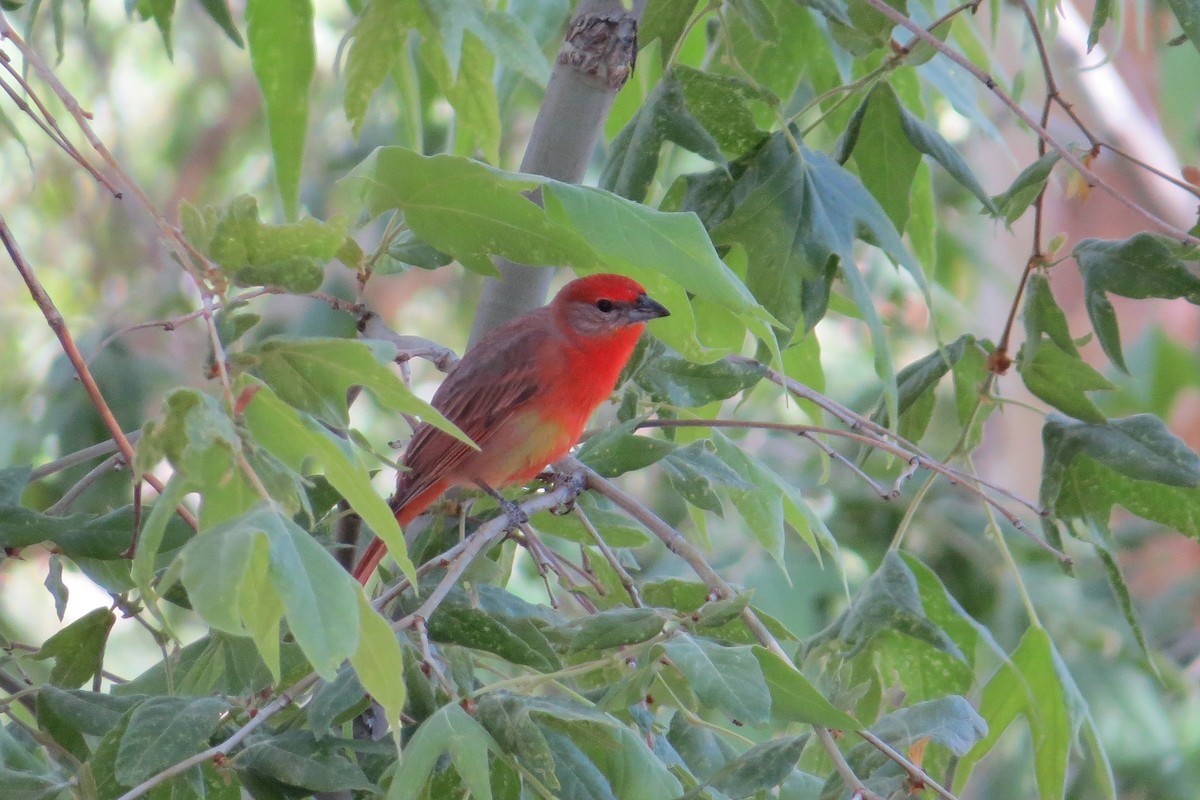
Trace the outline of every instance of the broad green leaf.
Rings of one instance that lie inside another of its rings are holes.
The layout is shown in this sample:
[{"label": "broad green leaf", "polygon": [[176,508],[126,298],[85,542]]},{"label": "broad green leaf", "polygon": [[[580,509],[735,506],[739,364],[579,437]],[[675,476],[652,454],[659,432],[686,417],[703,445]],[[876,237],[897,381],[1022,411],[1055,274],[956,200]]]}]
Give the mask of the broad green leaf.
[{"label": "broad green leaf", "polygon": [[579,450],[578,458],[604,477],[611,477],[644,468],[661,460],[676,449],[676,444],[652,436],[633,434],[637,424],[637,420],[606,430],[589,438]]},{"label": "broad green leaf", "polygon": [[355,136],[360,135],[370,98],[381,85],[388,74],[402,58],[407,32],[419,24],[420,6],[411,0],[371,0],[358,16],[348,36],[350,43],[346,57],[345,71],[346,79],[343,101],[345,114]]},{"label": "broad green leaf", "polygon": [[268,128],[277,184],[285,217],[293,220],[299,212],[299,190],[308,119],[309,95],[315,67],[315,50],[312,0],[246,0],[247,36],[253,69],[266,105]]},{"label": "broad green leaf", "polygon": [[1096,424],[1081,422],[1054,415],[1048,417],[1042,432],[1044,454],[1039,502],[1063,518],[1086,518],[1107,522],[1115,504],[1139,516],[1167,525],[1192,538],[1200,538],[1200,459],[1154,415],[1144,414]]},{"label": "broad green leaf", "polygon": [[493,612],[473,607],[464,603],[443,603],[428,621],[428,633],[432,640],[491,652],[512,663],[531,667],[543,672],[551,672],[563,667],[545,636],[531,620],[522,618],[500,617]]},{"label": "broad green leaf", "polygon": [[998,216],[1001,212],[980,184],[967,163],[955,148],[933,127],[924,122],[901,104],[899,108],[901,126],[909,142],[917,151],[934,159],[964,188],[977,198],[987,211]]},{"label": "broad green leaf", "polygon": [[188,239],[199,251],[218,263],[235,284],[242,286],[276,286],[295,293],[312,292],[320,286],[324,276],[323,265],[337,255],[346,241],[346,222],[341,219],[323,222],[310,218],[279,225],[264,224],[260,221],[256,198],[240,194],[223,209],[209,207],[199,210],[185,204],[181,208],[184,229]]},{"label": "broad green leaf", "polygon": [[444,754],[449,754],[451,762],[474,798],[491,800],[492,795],[488,772],[488,752],[501,749],[486,729],[455,703],[445,706],[421,724],[406,745],[386,800],[417,800],[439,758]]},{"label": "broad green leaf", "polygon": [[[971,334],[964,334],[953,342],[906,366],[897,374],[898,406],[901,420],[916,413],[918,401],[924,399],[932,401],[934,390],[943,377],[957,365],[966,350],[977,347],[975,339]],[[923,435],[930,419],[931,404],[926,410],[918,424],[910,425],[906,434],[915,441]],[[890,424],[882,399],[872,418],[884,425]]]},{"label": "broad green leaf", "polygon": [[772,106],[777,99],[767,91],[740,78],[724,75],[715,75],[678,64],[673,71],[682,85],[688,109],[720,145],[723,152],[732,157],[741,156],[758,143],[768,134],[759,128],[748,104],[754,101],[764,106]]},{"label": "broad green leaf", "polygon": [[366,691],[356,675],[354,669],[345,664],[338,672],[337,676],[332,682],[321,682],[305,708],[307,720],[315,738],[319,741],[330,735],[331,728],[335,721],[359,707],[365,706]]},{"label": "broad green leaf", "polygon": [[189,485],[181,473],[176,472],[168,481],[158,501],[153,507],[142,528],[130,570],[130,577],[138,589],[142,600],[167,632],[171,632],[171,626],[158,605],[159,589],[153,585],[156,568],[156,557],[160,550],[170,520],[189,489]]},{"label": "broad green leaf", "polygon": [[1141,233],[1123,241],[1086,239],[1077,244],[1072,253],[1080,268],[1084,281],[1085,302],[1090,320],[1105,353],[1116,366],[1128,372],[1123,357],[1115,310],[1107,297],[1109,293],[1135,299],[1158,298],[1170,299],[1183,298],[1194,305],[1200,305],[1200,278],[1193,274],[1164,238],[1153,234]]},{"label": "broad green leaf", "polygon": [[238,388],[254,393],[244,412],[245,423],[254,439],[294,470],[299,470],[310,458],[322,467],[328,480],[372,529],[386,544],[390,555],[410,579],[415,581],[415,568],[408,557],[404,538],[387,503],[376,491],[366,470],[352,458],[344,442],[336,438],[307,415],[302,415],[283,402],[266,385],[245,381]]},{"label": "broad green leaf", "polygon": [[39,702],[52,709],[57,717],[83,733],[96,736],[102,736],[118,724],[122,716],[146,698],[143,694],[123,697],[83,690],[62,690],[50,684],[39,689]]},{"label": "broad green leaf", "polygon": [[1033,348],[1032,356],[1023,355],[1017,360],[1022,378],[1026,386],[1033,394],[1053,407],[1078,419],[1094,423],[1104,423],[1105,416],[1086,395],[1085,391],[1098,390],[1110,390],[1116,387],[1077,355],[1070,354],[1048,339],[1035,342],[1026,342],[1022,349]]},{"label": "broad green leaf", "polygon": [[248,352],[256,358],[258,373],[281,399],[300,411],[306,412],[332,425],[343,428],[349,424],[346,395],[351,386],[364,386],[385,408],[416,416],[467,443],[470,439],[430,405],[417,398],[403,381],[386,366],[395,358],[395,347],[389,343],[373,340],[271,337]]},{"label": "broad green leaf", "polygon": [[731,798],[745,798],[757,792],[780,785],[792,772],[808,739],[808,735],[768,740],[752,747],[740,756],[726,764],[709,779],[709,783],[714,789]]},{"label": "broad green leaf", "polygon": [[1041,272],[1035,272],[1030,277],[1027,285],[1023,316],[1026,340],[1030,342],[1039,342],[1044,334],[1063,351],[1073,356],[1078,356],[1078,350],[1070,333],[1065,313],[1057,303],[1050,288],[1049,280]]},{"label": "broad green leaf", "polygon": [[769,720],[772,698],[754,650],[750,647],[726,647],[711,640],[679,633],[661,646],[664,653],[686,678],[703,705],[725,714],[745,724],[762,725]]},{"label": "broad green leaf", "polygon": [[666,403],[683,408],[695,408],[728,398],[755,385],[765,373],[766,367],[760,364],[747,364],[724,359],[708,364],[697,364],[689,361],[652,338],[647,345],[647,356],[632,376],[632,380],[647,393],[653,402]]},{"label": "broad green leaf", "polygon": [[[882,718],[871,727],[871,732],[888,743],[896,750],[903,753],[914,743],[924,739],[945,747],[955,756],[964,756],[989,733],[989,725],[964,697],[950,695],[899,709]],[[864,742],[854,747],[847,756],[847,761],[858,776],[866,777],[883,767],[892,765],[890,759],[871,744]]]},{"label": "broad green leaf", "polygon": [[820,725],[841,730],[855,730],[861,727],[855,719],[829,702],[797,668],[774,653],[761,646],[754,646],[753,651],[759,663],[771,696],[771,715],[774,720],[786,722],[799,722]]},{"label": "broad green leaf", "polygon": [[667,66],[667,61],[683,33],[698,3],[698,0],[681,0],[677,2],[648,4],[643,12],[638,29],[638,41],[640,49],[644,49],[655,40],[661,40],[659,52],[663,67]]},{"label": "broad green leaf", "polygon": [[230,709],[229,703],[218,697],[196,697],[162,696],[149,698],[134,708],[121,738],[115,761],[115,774],[119,782],[127,786],[133,786],[164,769],[207,748],[209,736],[216,730],[224,713]]},{"label": "broad green leaf", "polygon": [[[752,485],[747,489],[729,487],[728,494],[741,515],[748,531],[786,575],[784,564],[785,524],[784,506],[787,501],[786,494],[780,487],[781,479],[754,457],[718,431],[713,430],[712,438],[717,456],[736,473]],[[818,550],[815,540],[809,540],[808,544],[816,554]],[[801,533],[808,533],[811,539],[811,533],[806,527]]]},{"label": "broad green leaf", "polygon": [[885,630],[894,630],[923,641],[952,656],[962,658],[962,652],[944,631],[928,619],[924,611],[916,578],[898,553],[889,550],[879,568],[861,588],[851,605],[827,628],[805,643],[808,651],[828,642],[834,643],[850,657],[866,648],[874,636]]},{"label": "broad green leaf", "polygon": [[[607,544],[615,548],[635,548],[647,546],[651,541],[651,535],[628,515],[597,505],[585,495],[576,500],[577,506],[586,516]],[[579,516],[573,513],[559,515],[546,511],[531,516],[531,525],[540,533],[558,537],[582,545],[591,546],[596,543],[591,534],[584,526]]]},{"label": "broad green leaf", "polygon": [[970,616],[943,584],[938,575],[915,556],[908,553],[901,553],[903,560],[917,581],[918,589],[924,611],[930,621],[937,625],[958,645],[968,664],[974,666],[976,651],[982,645],[999,657],[1006,656],[988,628]]},{"label": "broad green leaf", "polygon": [[559,785],[554,768],[554,758],[542,730],[532,719],[527,698],[501,692],[492,692],[484,695],[479,701],[477,709],[477,719],[500,746],[501,751],[513,757],[521,767],[529,771],[548,788],[555,790]]},{"label": "broad green leaf", "polygon": [[370,606],[363,594],[359,591],[358,598],[360,633],[358,648],[349,660],[363,686],[384,709],[389,724],[393,731],[399,731],[406,698],[406,689],[403,654],[397,637],[386,620]]},{"label": "broad green leaf", "polygon": [[309,731],[297,730],[254,741],[228,761],[245,781],[246,776],[265,778],[289,788],[292,795],[351,790],[378,790],[357,764],[340,754],[331,743],[317,742]]},{"label": "broad green leaf", "polygon": [[[878,201],[898,231],[904,231],[910,212],[910,196],[920,156],[909,140],[903,125],[904,110],[893,88],[885,81],[879,83],[868,95],[852,118],[850,130],[856,134],[846,140],[858,169],[858,174],[864,185]],[[849,153],[844,148],[839,159],[844,162]]]},{"label": "broad green leaf", "polygon": [[49,675],[49,684],[63,688],[73,688],[79,686],[99,672],[102,666],[103,656],[109,633],[115,621],[115,615],[108,607],[95,609],[56,633],[46,640],[35,656],[38,660],[50,658],[56,659]]},{"label": "broad green leaf", "polygon": [[660,612],[649,608],[617,608],[586,616],[567,629],[572,632],[569,646],[572,651],[589,650],[605,650],[646,641],[661,633],[666,621]]},{"label": "broad green leaf", "polygon": [[1039,627],[1031,627],[1026,631],[1008,663],[1002,664],[983,688],[979,706],[980,713],[987,725],[987,732],[962,759],[955,777],[956,789],[964,784],[976,763],[993,748],[1001,735],[1019,715],[1026,718],[1033,741],[1035,773],[1040,797],[1061,799],[1064,795],[1069,754],[1077,726],[1072,722],[1065,689],[1061,679],[1064,669],[1045,630]]},{"label": "broad green leaf", "polygon": [[[359,643],[359,625],[346,625],[346,619],[357,619],[356,588],[351,577],[306,531],[270,508],[263,507],[197,536],[183,551],[181,577],[198,612],[213,626],[231,633],[250,633],[245,606],[260,592],[268,588],[278,599],[293,635],[316,670],[329,681],[343,660],[355,653]],[[265,576],[253,567],[264,549],[269,556]],[[258,583],[266,577],[267,587]]]},{"label": "broad green leaf", "polygon": [[752,491],[755,485],[745,479],[715,454],[714,446],[710,440],[699,440],[671,452],[662,461],[660,465],[670,485],[689,503],[705,510],[722,515],[723,509],[717,490]]},{"label": "broad green leaf", "polygon": [[1168,0],[1168,4],[1186,35],[1196,49],[1200,52],[1200,0]]},{"label": "broad green leaf", "polygon": [[175,7],[175,0],[136,0],[136,7],[139,15],[144,19],[153,19],[160,32],[168,58],[173,60],[172,26]]},{"label": "broad green leaf", "polygon": [[[683,791],[678,781],[649,747],[641,735],[615,718],[574,702],[550,697],[522,698],[522,703],[540,727],[558,766],[564,748],[560,747],[564,742],[552,734],[558,734],[568,740],[575,764],[582,765],[589,761],[608,784],[616,800],[641,800],[648,797],[676,797]],[[571,785],[564,773],[557,776],[564,787]]]},{"label": "broad green leaf", "polygon": [[670,141],[713,162],[724,163],[721,147],[701,121],[691,114],[684,97],[684,88],[677,77],[677,70],[673,70],[662,78],[633,119],[612,141],[608,159],[599,180],[600,187],[628,199],[640,202],[644,200],[658,168],[660,149],[664,143]]},{"label": "broad green leaf", "polygon": [[164,456],[179,474],[198,487],[215,484],[227,478],[242,447],[235,425],[216,399],[191,389],[177,389],[166,395],[162,418],[147,423],[137,446],[134,467],[139,473],[150,472]]},{"label": "broad green leaf", "polygon": [[1058,152],[1050,152],[1023,170],[1005,192],[993,197],[992,201],[1007,225],[1012,225],[1029,207],[1044,188],[1053,168],[1060,158]]},{"label": "broad green leaf", "polygon": [[[693,614],[710,601],[711,590],[702,583],[671,579],[648,582],[642,586],[643,599],[648,606],[670,608],[685,614]],[[737,644],[750,644],[758,642],[741,619],[735,619],[717,628],[707,628],[704,632],[707,638]],[[775,618],[755,607],[755,612],[768,630],[781,642],[795,642],[798,638]]]},{"label": "broad green leaf", "polygon": [[537,178],[506,173],[479,163],[447,155],[427,157],[400,147],[379,147],[343,180],[360,190],[371,214],[376,215],[395,208],[403,211],[405,222],[418,238],[475,271],[491,275],[495,270],[488,256],[498,255],[520,264],[572,264],[580,247],[580,239],[550,220],[525,194],[541,185]]},{"label": "broad green leaf", "polygon": [[[474,33],[467,33],[461,37],[460,47],[464,57],[454,71],[447,62],[445,50],[434,40],[425,39],[421,42],[420,51],[423,61],[434,77],[456,114],[455,137],[453,141],[453,152],[458,155],[470,156],[479,151],[484,160],[494,163],[498,161],[501,130],[499,103],[493,78],[494,62],[493,56]],[[439,8],[441,4],[431,4],[425,7],[431,10]],[[455,0],[461,5],[464,0]]]}]

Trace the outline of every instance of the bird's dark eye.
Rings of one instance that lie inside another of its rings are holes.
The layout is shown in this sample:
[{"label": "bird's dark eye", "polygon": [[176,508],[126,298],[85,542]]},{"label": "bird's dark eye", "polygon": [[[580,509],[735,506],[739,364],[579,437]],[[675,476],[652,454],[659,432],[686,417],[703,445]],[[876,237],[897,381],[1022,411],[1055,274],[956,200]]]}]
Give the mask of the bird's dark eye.
[{"label": "bird's dark eye", "polygon": [[604,313],[608,313],[612,311],[614,307],[614,305],[612,301],[608,299],[600,299],[596,304],[597,309]]}]

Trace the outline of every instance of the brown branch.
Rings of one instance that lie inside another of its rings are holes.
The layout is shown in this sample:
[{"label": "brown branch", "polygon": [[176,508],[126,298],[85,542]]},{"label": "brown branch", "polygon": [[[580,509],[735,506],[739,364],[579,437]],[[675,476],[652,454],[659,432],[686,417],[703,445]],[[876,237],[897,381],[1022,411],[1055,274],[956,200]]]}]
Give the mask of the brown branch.
[{"label": "brown branch", "polygon": [[993,92],[1009,110],[1060,155],[1062,159],[1083,176],[1090,187],[1100,188],[1118,202],[1184,244],[1200,245],[1200,238],[1156,215],[1119,191],[1088,167],[1066,146],[1057,141],[1047,130],[1034,119],[984,71],[968,59],[882,0],[863,0],[870,6],[895,24],[905,28],[966,71]]},{"label": "brown branch", "polygon": [[[30,265],[25,259],[3,216],[0,214],[0,239],[51,329],[54,333],[103,423],[112,436],[126,463],[132,464],[134,460],[134,448],[125,435],[98,386],[61,315]],[[197,521],[188,509],[181,505],[176,511],[194,530],[198,528]],[[151,474],[140,476],[161,493],[163,489],[162,483]]]}]

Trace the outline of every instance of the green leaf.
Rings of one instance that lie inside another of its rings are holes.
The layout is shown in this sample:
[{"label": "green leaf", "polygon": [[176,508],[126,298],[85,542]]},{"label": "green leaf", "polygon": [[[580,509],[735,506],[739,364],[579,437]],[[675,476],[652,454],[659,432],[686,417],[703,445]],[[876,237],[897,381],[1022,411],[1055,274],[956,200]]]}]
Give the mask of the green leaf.
[{"label": "green leaf", "polygon": [[1200,52],[1200,0],[1168,0],[1168,4],[1186,35],[1196,49]]},{"label": "green leaf", "polygon": [[[950,695],[899,709],[881,719],[871,727],[871,732],[891,745],[893,749],[903,753],[915,742],[925,739],[944,747],[957,756],[964,756],[989,733],[989,725],[964,697]],[[884,767],[891,768],[892,764],[889,758],[870,743],[865,742],[854,747],[847,756],[847,761],[856,774],[865,777]]]},{"label": "green leaf", "polygon": [[[902,422],[906,415],[915,413],[918,401],[924,398],[932,399],[934,390],[943,377],[958,363],[967,349],[975,347],[977,340],[970,334],[964,334],[953,342],[906,366],[897,375],[898,407]],[[920,424],[910,426],[909,431],[915,441],[922,436],[929,422],[930,405]],[[890,425],[883,400],[871,418],[884,425]]]},{"label": "green leaf", "polygon": [[1048,416],[1042,434],[1044,453],[1039,501],[1062,518],[1085,518],[1107,522],[1115,504],[1137,515],[1171,527],[1192,538],[1200,538],[1200,458],[1166,428],[1162,420],[1148,413],[1097,424],[1080,422],[1055,415]]},{"label": "green leaf", "polygon": [[927,292],[923,271],[903,244],[891,220],[860,180],[826,155],[797,144],[795,149],[781,131],[743,159],[731,163],[728,173],[717,171],[689,178],[683,207],[698,212],[718,245],[742,245],[748,256],[746,284],[758,299],[791,333],[803,317],[805,329],[812,328],[824,313],[835,256],[871,333],[877,373],[883,378],[891,407],[895,398],[894,372],[884,331],[868,287],[853,258],[853,242],[860,238],[875,244],[913,276],[918,286]]},{"label": "green leaf", "polygon": [[1066,773],[1072,740],[1077,726],[1072,722],[1062,676],[1065,671],[1045,630],[1039,627],[1031,627],[1024,634],[1009,662],[1002,664],[984,687],[979,704],[980,713],[987,726],[987,732],[962,759],[955,777],[956,787],[962,785],[979,759],[992,749],[999,738],[1017,716],[1025,716],[1033,741],[1034,761],[1039,797],[1060,798],[1064,796]]},{"label": "green leaf", "polygon": [[[878,201],[898,231],[903,231],[910,213],[910,196],[920,157],[910,141],[903,124],[905,113],[895,91],[888,82],[882,81],[870,92],[852,118],[851,129],[857,134],[850,143],[859,175],[864,185]],[[847,153],[838,159],[844,162]]]},{"label": "green leaf", "polygon": [[366,691],[350,665],[344,665],[338,672],[337,676],[332,682],[321,682],[304,710],[314,737],[319,741],[328,737],[334,723],[358,707],[365,707]]},{"label": "green leaf", "polygon": [[[288,622],[293,635],[316,670],[328,681],[335,675],[342,661],[355,653],[359,643],[359,625],[346,625],[346,619],[357,619],[357,588],[350,576],[307,532],[271,508],[261,507],[243,516],[218,526],[196,537],[181,553],[181,577],[198,612],[213,626],[232,633],[249,633],[248,606],[257,600],[256,594],[263,590],[260,578],[264,577]],[[266,565],[265,577],[252,566],[257,562]]]},{"label": "green leaf", "polygon": [[[647,546],[653,539],[646,530],[625,514],[599,506],[585,494],[576,501],[577,507],[586,514],[588,519],[608,545],[615,548],[635,548]],[[575,513],[559,515],[546,511],[531,516],[531,524],[538,532],[562,538],[580,545],[591,546],[596,544],[591,534],[584,526],[579,516]]]},{"label": "green leaf", "polygon": [[771,715],[774,720],[785,722],[800,722],[819,725],[841,730],[857,730],[862,726],[851,716],[830,703],[797,668],[774,653],[761,646],[754,646],[753,651],[759,663],[771,696]]},{"label": "green leaf", "polygon": [[723,164],[725,160],[718,143],[701,122],[690,113],[684,97],[684,88],[673,69],[660,80],[633,119],[612,141],[609,156],[599,180],[599,187],[639,203],[644,200],[657,170],[660,150],[664,143],[670,141],[711,161]]},{"label": "green leaf", "polygon": [[452,703],[443,707],[420,725],[407,743],[387,798],[391,800],[417,800],[439,758],[444,754],[449,753],[451,762],[473,797],[490,800],[492,795],[488,771],[488,752],[500,749],[488,731],[457,704]]},{"label": "green leaf", "polygon": [[532,698],[520,697],[503,692],[493,692],[480,698],[477,710],[478,720],[499,745],[501,750],[515,758],[519,765],[530,772],[550,789],[558,789],[559,783],[555,775],[554,758],[542,729],[532,720],[529,703]]},{"label": "green leaf", "polygon": [[844,648],[847,659],[869,646],[873,637],[886,630],[894,630],[925,642],[937,649],[958,658],[963,658],[962,652],[943,630],[928,619],[924,610],[916,578],[901,556],[896,551],[889,551],[878,569],[860,589],[852,604],[827,628],[806,643],[806,649],[810,651],[827,642],[835,642],[839,648]]},{"label": "green leaf", "polygon": [[371,607],[362,593],[358,591],[360,637],[357,649],[349,659],[363,686],[382,707],[392,730],[399,731],[407,693],[404,678],[404,664],[403,653],[396,635],[387,621]]},{"label": "green leaf", "polygon": [[309,95],[315,67],[315,50],[312,0],[246,0],[247,35],[253,69],[264,98],[276,180],[285,217],[293,219],[298,215],[300,178],[307,130]]},{"label": "green leaf", "polygon": [[218,697],[191,697],[167,696],[149,698],[134,709],[121,739],[115,762],[115,774],[118,781],[127,786],[133,786],[171,765],[206,749],[209,737],[219,726],[223,714],[230,709],[229,703]]},{"label": "green leaf", "polygon": [[1085,302],[1090,320],[1105,353],[1116,366],[1127,371],[1122,352],[1115,311],[1107,297],[1109,293],[1135,299],[1158,298],[1171,299],[1184,298],[1190,303],[1200,305],[1200,278],[1193,274],[1176,254],[1168,240],[1153,234],[1140,233],[1124,241],[1086,239],[1077,244],[1072,253],[1080,268],[1084,283]]},{"label": "green leaf", "polygon": [[[740,156],[759,143],[767,134],[759,128],[748,104],[756,101],[765,109],[778,101],[770,92],[740,78],[701,71],[678,63],[671,71],[682,84],[687,108],[716,141],[724,152],[731,156]],[[716,159],[720,164],[724,159]]]},{"label": "green leaf", "polygon": [[695,408],[728,398],[757,384],[767,370],[764,365],[723,359],[709,364],[696,364],[684,358],[655,339],[650,339],[647,345],[647,355],[632,376],[632,380],[656,403],[667,403],[682,408]]},{"label": "green leaf", "polygon": [[55,662],[50,671],[49,681],[52,685],[65,688],[78,687],[101,670],[104,651],[109,633],[115,621],[115,616],[110,609],[103,607],[95,609],[56,633],[46,640],[34,658],[39,659],[54,658]]},{"label": "green leaf", "polygon": [[173,60],[173,47],[171,39],[175,0],[137,0],[137,10],[142,19],[153,19],[161,34],[168,57]]},{"label": "green leaf", "polygon": [[200,0],[201,5],[205,12],[222,30],[233,43],[240,48],[244,47],[244,41],[232,17],[227,0]]},{"label": "green leaf", "polygon": [[754,650],[749,646],[727,647],[711,640],[679,633],[661,646],[666,655],[687,679],[690,686],[703,705],[725,714],[745,724],[759,725],[766,723],[770,716],[772,698]]},{"label": "green leaf", "polygon": [[444,602],[428,621],[428,634],[433,640],[491,652],[512,663],[531,667],[543,672],[551,672],[563,667],[545,636],[530,619],[498,616],[494,611],[472,607],[465,602]]},{"label": "green leaf", "polygon": [[1060,158],[1058,152],[1050,152],[1023,170],[1005,192],[993,197],[992,201],[1007,225],[1012,225],[1028,208],[1044,188],[1053,168]]},{"label": "green leaf", "polygon": [[310,417],[302,415],[283,402],[264,385],[246,382],[241,385],[255,394],[243,412],[247,427],[255,440],[297,472],[311,458],[323,468],[327,479],[380,538],[386,543],[390,556],[395,559],[409,579],[415,581],[415,568],[408,557],[404,538],[387,503],[376,491],[366,470],[352,458],[345,443],[331,434]]},{"label": "green leaf", "polygon": [[386,408],[418,417],[469,444],[471,440],[440,413],[416,397],[404,382],[387,367],[395,357],[395,347],[387,342],[352,339],[271,337],[249,352],[257,358],[257,372],[279,397],[292,406],[336,427],[345,428],[349,423],[347,393],[352,386],[363,386]]},{"label": "green leaf", "polygon": [[244,778],[248,774],[253,777],[266,778],[291,789],[288,794],[299,794],[296,789],[307,790],[303,793],[355,790],[369,791],[377,789],[363,772],[360,767],[334,750],[334,745],[317,742],[309,731],[292,731],[251,743],[229,760],[229,764]]},{"label": "green leaf", "polygon": [[689,20],[698,4],[698,0],[681,0],[677,2],[648,4],[643,12],[638,29],[638,42],[640,50],[645,50],[654,40],[660,40],[661,46],[659,51],[664,67],[672,51],[683,34]]},{"label": "green leaf", "polygon": [[347,53],[345,68],[346,81],[343,102],[346,117],[356,137],[360,135],[370,98],[381,85],[388,74],[402,60],[407,32],[419,24],[420,7],[409,0],[371,0],[358,16],[348,36],[350,43]]},{"label": "green leaf", "polygon": [[[460,44],[463,57],[453,70],[446,60],[446,52],[433,39],[424,39],[420,46],[420,53],[425,64],[432,74],[456,113],[455,137],[453,143],[453,152],[458,155],[473,155],[477,150],[484,159],[494,163],[499,161],[499,147],[501,132],[499,103],[493,78],[494,62],[492,54],[473,32],[462,36]],[[436,11],[442,4],[426,5],[427,10]]]},{"label": "green leaf", "polygon": [[749,491],[754,489],[754,485],[746,480],[716,455],[713,443],[709,440],[699,440],[671,452],[663,460],[661,465],[669,483],[686,501],[700,508],[719,514],[723,511],[721,501],[716,492],[717,488],[739,491]]},{"label": "green leaf", "polygon": [[659,461],[675,450],[676,446],[671,442],[645,435],[632,434],[640,420],[634,420],[619,426],[608,429],[589,438],[578,452],[579,459],[603,476],[612,477],[646,467]]},{"label": "green leaf", "polygon": [[1048,338],[1037,342],[1026,342],[1022,349],[1033,348],[1032,357],[1023,355],[1017,361],[1025,385],[1034,395],[1056,408],[1081,420],[1097,423],[1103,423],[1106,417],[1084,393],[1090,390],[1109,390],[1117,388],[1093,368],[1076,355],[1069,354]]},{"label": "green leaf", "polygon": [[296,293],[312,292],[321,285],[324,275],[323,264],[338,254],[346,240],[346,223],[340,219],[325,223],[309,218],[283,225],[267,225],[260,222],[256,198],[241,194],[222,210],[207,207],[201,212],[185,204],[181,209],[186,235],[199,251],[218,263],[235,284],[241,286],[272,286]]},{"label": "green leaf", "polygon": [[745,798],[759,791],[780,785],[792,772],[809,737],[804,735],[770,740],[754,746],[737,758],[727,763],[709,779],[709,784],[718,791],[732,798]]},{"label": "green leaf", "polygon": [[139,473],[150,472],[162,457],[167,458],[173,468],[196,485],[205,486],[217,483],[227,478],[241,449],[240,441],[234,424],[216,399],[191,389],[177,389],[165,396],[163,417],[146,425],[136,451],[134,467]]},{"label": "green leaf", "polygon": [[52,709],[57,718],[69,724],[80,732],[95,736],[101,736],[117,725],[123,715],[145,699],[145,695],[119,696],[77,689],[64,690],[49,684],[39,690],[39,702]]},{"label": "green leaf", "polygon": [[666,620],[659,611],[649,608],[625,608],[621,607],[589,615],[575,622],[567,630],[572,633],[569,646],[571,651],[592,650],[606,650],[646,641],[662,633]]},{"label": "green leaf", "polygon": [[[728,493],[743,519],[747,529],[784,573],[785,518],[784,509],[786,493],[780,489],[781,479],[758,460],[720,432],[713,430],[712,440],[717,455],[726,465],[750,484],[749,488],[729,488]],[[816,541],[809,541],[810,547],[817,553]]]},{"label": "green leaf", "polygon": [[[1087,50],[1089,54],[1098,42],[1101,31],[1112,15],[1113,5],[1112,0],[1097,0],[1093,9],[1087,41]],[[1187,0],[1182,0],[1181,5]]]},{"label": "green leaf", "polygon": [[1066,316],[1054,298],[1048,279],[1041,272],[1035,272],[1030,277],[1027,285],[1023,316],[1026,341],[1039,342],[1044,334],[1048,335],[1051,341],[1063,351],[1073,356],[1078,356],[1078,350],[1070,333]]}]

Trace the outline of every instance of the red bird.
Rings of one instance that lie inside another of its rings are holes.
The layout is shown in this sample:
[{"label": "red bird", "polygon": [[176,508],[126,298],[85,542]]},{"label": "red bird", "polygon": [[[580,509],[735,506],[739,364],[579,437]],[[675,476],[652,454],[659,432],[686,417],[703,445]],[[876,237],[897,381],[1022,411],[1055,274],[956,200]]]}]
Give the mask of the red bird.
[{"label": "red bird", "polygon": [[[613,393],[617,378],[630,357],[647,320],[669,315],[664,306],[647,296],[644,288],[633,280],[615,274],[597,274],[571,281],[545,306],[518,317],[486,334],[464,357],[439,388],[430,403],[478,444],[478,451],[426,423],[419,425],[406,450],[391,506],[400,525],[404,527],[453,485],[477,485],[494,488],[527,482],[573,447],[595,409]],[[378,537],[371,542],[352,574],[365,585],[383,557],[386,547]]]}]

